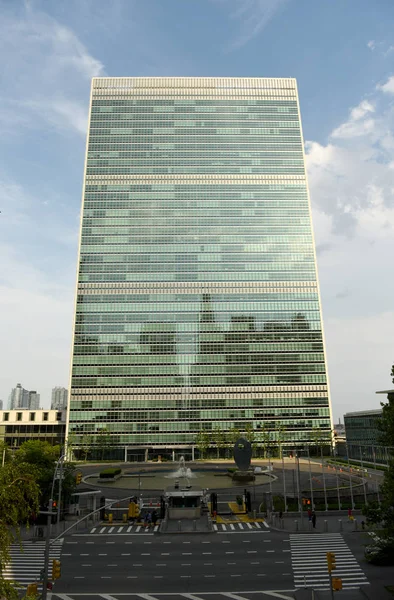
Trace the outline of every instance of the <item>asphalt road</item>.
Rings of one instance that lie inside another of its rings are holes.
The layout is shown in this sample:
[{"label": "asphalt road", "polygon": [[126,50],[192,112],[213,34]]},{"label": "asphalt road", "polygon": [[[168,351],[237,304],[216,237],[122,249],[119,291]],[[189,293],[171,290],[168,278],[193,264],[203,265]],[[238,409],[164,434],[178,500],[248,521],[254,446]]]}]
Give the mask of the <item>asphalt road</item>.
[{"label": "asphalt road", "polygon": [[166,535],[142,534],[118,536],[81,534],[65,538],[62,555],[62,578],[55,583],[54,594],[90,593],[109,594],[130,592],[153,593],[166,592],[183,593],[195,590],[203,591],[278,590],[294,590],[288,534],[268,530],[254,533],[242,532],[224,534]]}]

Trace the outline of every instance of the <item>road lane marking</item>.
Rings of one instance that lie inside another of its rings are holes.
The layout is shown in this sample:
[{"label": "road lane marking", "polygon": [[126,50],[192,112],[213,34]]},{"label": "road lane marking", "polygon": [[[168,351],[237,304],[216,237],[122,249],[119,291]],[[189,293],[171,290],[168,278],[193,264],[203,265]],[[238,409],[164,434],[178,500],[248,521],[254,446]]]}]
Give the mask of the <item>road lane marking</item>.
[{"label": "road lane marking", "polygon": [[137,534],[140,530],[141,528],[141,526],[137,526],[136,530]]},{"label": "road lane marking", "polygon": [[202,555],[210,555],[213,553],[211,552],[203,552]]},{"label": "road lane marking", "polygon": [[126,531],[128,533],[131,531],[132,527],[133,526],[129,526]]},{"label": "road lane marking", "polygon": [[102,530],[101,528],[100,533],[103,533],[106,529],[106,527],[102,527]]},{"label": "road lane marking", "polygon": [[255,550],[251,551],[247,551],[248,554],[255,553],[257,553],[257,551],[253,551]]},{"label": "road lane marking", "polygon": [[166,563],[156,563],[156,566],[162,567],[162,566],[164,567],[168,564]]},{"label": "road lane marking", "polygon": [[186,553],[182,553],[182,555],[192,555],[192,553],[190,552],[184,552]]},{"label": "road lane marking", "polygon": [[89,556],[89,554],[87,553],[81,553],[80,556]]},{"label": "road lane marking", "polygon": [[243,525],[240,523],[238,523],[239,528],[242,529],[243,529]]},{"label": "road lane marking", "polygon": [[80,566],[85,567],[90,567],[93,565],[89,564],[83,564]]},{"label": "road lane marking", "polygon": [[105,553],[99,553],[98,556],[107,556],[107,554]]},{"label": "road lane marking", "polygon": [[95,532],[97,528],[95,527],[91,529],[90,533],[94,533]]},{"label": "road lane marking", "polygon": [[122,553],[121,556],[130,556],[130,553]]},{"label": "road lane marking", "polygon": [[114,529],[114,527],[110,527],[110,530],[109,528],[108,533],[111,533]]},{"label": "road lane marking", "polygon": [[231,530],[235,530],[235,528],[233,524],[230,524],[230,528]]},{"label": "road lane marking", "polygon": [[273,550],[268,550],[265,552],[270,553],[276,552]]},{"label": "road lane marking", "polygon": [[191,566],[191,563],[181,563],[181,566]]},{"label": "road lane marking", "polygon": [[252,525],[251,524],[247,522],[246,524],[250,530],[251,528],[252,530]]}]

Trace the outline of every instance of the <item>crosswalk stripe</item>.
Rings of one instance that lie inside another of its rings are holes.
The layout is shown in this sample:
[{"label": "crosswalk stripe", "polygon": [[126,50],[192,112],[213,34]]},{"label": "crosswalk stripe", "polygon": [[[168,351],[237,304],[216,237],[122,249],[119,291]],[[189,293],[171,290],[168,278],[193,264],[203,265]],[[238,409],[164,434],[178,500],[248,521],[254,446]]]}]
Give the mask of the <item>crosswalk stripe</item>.
[{"label": "crosswalk stripe", "polygon": [[224,524],[222,524],[222,530],[226,531],[224,530],[226,530],[226,525]]},{"label": "crosswalk stripe", "polygon": [[243,529],[243,524],[242,523],[238,523],[239,528],[242,529]]},{"label": "crosswalk stripe", "polygon": [[251,524],[247,522],[246,524],[250,530],[251,528],[252,530],[252,525]]},{"label": "crosswalk stripe", "polygon": [[94,533],[96,531],[96,527],[92,528],[92,529],[90,533]]},{"label": "crosswalk stripe", "polygon": [[[20,544],[13,544],[10,549],[10,562],[4,566],[2,572],[5,579],[17,581],[22,584],[28,584],[38,580],[41,570],[44,566],[45,542],[36,542],[33,544],[30,542],[22,542],[22,550]],[[51,573],[51,561],[54,559],[59,559],[61,555],[63,540],[59,540],[50,546],[49,557],[49,573]]]},{"label": "crosswalk stripe", "polygon": [[137,534],[141,529],[141,526],[137,526],[136,530]]},{"label": "crosswalk stripe", "polygon": [[217,524],[213,524],[213,527],[215,531],[219,531],[218,530]]},{"label": "crosswalk stripe", "polygon": [[352,552],[344,540],[341,534],[321,534],[317,537],[303,534],[290,534],[290,542],[292,565],[294,577],[294,584],[298,586],[315,587],[322,589],[329,587],[329,575],[327,571],[327,564],[326,555],[327,551],[333,551],[336,557],[336,568],[333,575],[342,579],[343,587],[350,587],[356,584],[365,585],[369,584],[368,580]]},{"label": "crosswalk stripe", "polygon": [[132,529],[132,526],[129,526],[126,531],[127,531],[128,534]]},{"label": "crosswalk stripe", "polygon": [[256,522],[255,524],[258,529],[262,528],[261,527],[260,523]]},{"label": "crosswalk stripe", "polygon": [[102,530],[101,528],[100,533],[103,533],[105,531],[106,527],[102,527]]},{"label": "crosswalk stripe", "polygon": [[125,528],[122,526],[118,528],[118,533],[119,533]]}]

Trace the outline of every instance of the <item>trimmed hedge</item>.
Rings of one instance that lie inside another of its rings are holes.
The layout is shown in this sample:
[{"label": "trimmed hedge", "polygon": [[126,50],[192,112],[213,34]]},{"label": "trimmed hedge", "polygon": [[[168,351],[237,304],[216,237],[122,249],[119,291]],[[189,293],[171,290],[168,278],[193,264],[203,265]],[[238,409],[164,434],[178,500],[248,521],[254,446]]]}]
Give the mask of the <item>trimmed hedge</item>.
[{"label": "trimmed hedge", "polygon": [[114,477],[122,472],[120,468],[108,468],[110,469],[106,469],[100,472],[100,478],[104,479],[105,478],[109,478],[107,479],[114,478]]}]

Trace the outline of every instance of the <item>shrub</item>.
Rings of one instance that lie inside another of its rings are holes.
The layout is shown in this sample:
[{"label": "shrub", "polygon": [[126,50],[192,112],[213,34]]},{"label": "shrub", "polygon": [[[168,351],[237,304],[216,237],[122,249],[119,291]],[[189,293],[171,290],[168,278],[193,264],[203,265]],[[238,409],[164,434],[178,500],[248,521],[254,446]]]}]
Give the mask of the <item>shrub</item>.
[{"label": "shrub", "polygon": [[114,477],[122,472],[120,468],[108,468],[110,469],[106,469],[100,472],[99,476],[103,479],[105,478],[109,479],[114,478]]}]

